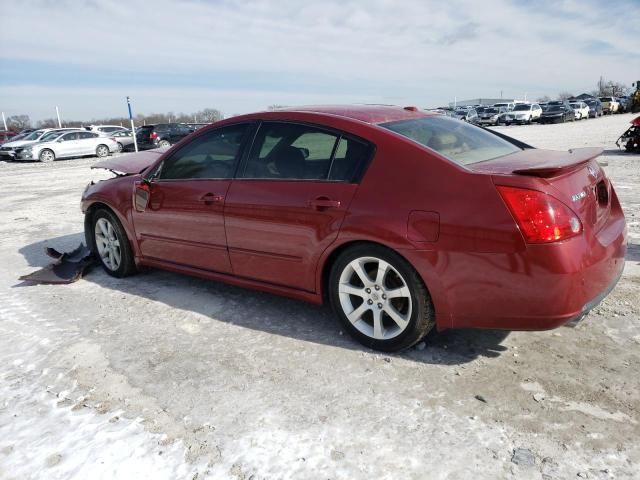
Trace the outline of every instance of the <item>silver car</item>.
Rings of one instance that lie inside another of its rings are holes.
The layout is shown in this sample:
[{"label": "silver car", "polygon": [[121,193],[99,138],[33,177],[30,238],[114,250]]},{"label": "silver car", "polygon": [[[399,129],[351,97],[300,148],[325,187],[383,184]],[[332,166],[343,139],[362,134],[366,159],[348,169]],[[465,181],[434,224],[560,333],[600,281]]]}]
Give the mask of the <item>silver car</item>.
[{"label": "silver car", "polygon": [[132,134],[130,130],[123,130],[108,134],[108,137],[115,140],[118,144],[119,151],[125,151],[134,149],[134,139]]},{"label": "silver car", "polygon": [[10,161],[15,160],[17,156],[24,148],[41,140],[53,132],[59,132],[76,130],[78,129],[64,128],[54,129],[48,128],[46,129],[38,129],[19,139],[4,143],[0,148],[0,160]]},{"label": "silver car", "polygon": [[15,160],[21,161],[38,160],[42,162],[51,162],[57,159],[86,156],[92,156],[105,157],[118,151],[118,146],[117,142],[110,138],[102,137],[95,133],[84,130],[78,130],[69,132],[62,132],[57,135],[46,137],[46,141],[42,141],[34,144],[28,145],[16,155]]}]

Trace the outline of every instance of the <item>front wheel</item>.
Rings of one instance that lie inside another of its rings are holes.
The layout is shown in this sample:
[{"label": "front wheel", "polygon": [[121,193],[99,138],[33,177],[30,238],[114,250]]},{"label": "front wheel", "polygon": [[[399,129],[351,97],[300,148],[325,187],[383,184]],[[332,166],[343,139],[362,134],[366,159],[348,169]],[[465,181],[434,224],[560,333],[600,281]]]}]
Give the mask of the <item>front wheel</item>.
[{"label": "front wheel", "polygon": [[131,247],[127,236],[119,220],[111,211],[104,209],[100,209],[94,215],[92,221],[92,242],[91,249],[100,261],[103,267],[108,274],[115,277],[124,277],[132,274],[136,272],[136,268]]},{"label": "front wheel", "polygon": [[388,352],[398,351],[414,345],[432,329],[435,323],[434,313],[429,293],[417,272],[406,260],[394,252],[378,245],[363,244],[350,248],[341,254],[333,265],[329,277],[329,295],[334,311],[350,334],[367,347]]},{"label": "front wheel", "polygon": [[45,149],[40,152],[39,157],[40,162],[47,163],[53,162],[55,159],[55,154],[52,150],[48,149]]},{"label": "front wheel", "polygon": [[97,157],[102,158],[108,156],[110,152],[108,147],[105,145],[100,144],[96,149],[96,153]]},{"label": "front wheel", "polygon": [[161,140],[159,143],[159,147],[169,147],[171,145],[169,141],[165,140]]},{"label": "front wheel", "polygon": [[117,152],[119,153],[123,152],[124,148],[123,144],[121,142],[117,142]]}]

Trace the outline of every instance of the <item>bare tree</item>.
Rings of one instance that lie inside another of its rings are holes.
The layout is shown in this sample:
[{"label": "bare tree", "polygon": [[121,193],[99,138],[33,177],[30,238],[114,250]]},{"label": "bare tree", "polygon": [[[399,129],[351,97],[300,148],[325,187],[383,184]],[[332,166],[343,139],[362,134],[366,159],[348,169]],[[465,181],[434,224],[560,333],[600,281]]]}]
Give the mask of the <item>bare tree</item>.
[{"label": "bare tree", "polygon": [[40,128],[54,128],[58,127],[58,124],[56,119],[50,118],[48,119],[41,120],[37,122],[37,127]]},{"label": "bare tree", "polygon": [[194,113],[198,121],[204,123],[212,123],[216,121],[220,120],[224,118],[224,116],[221,111],[213,108],[206,108],[201,111]]},{"label": "bare tree", "polygon": [[552,99],[549,96],[545,95],[536,99],[537,102],[544,103],[548,102]]},{"label": "bare tree", "polygon": [[19,131],[31,127],[31,121],[29,115],[20,114],[22,115],[17,115],[9,116],[6,120],[8,127],[12,130]]},{"label": "bare tree", "polygon": [[629,94],[631,90],[627,85],[622,83],[610,80],[606,80],[601,76],[597,84],[597,96],[618,96],[622,95]]}]

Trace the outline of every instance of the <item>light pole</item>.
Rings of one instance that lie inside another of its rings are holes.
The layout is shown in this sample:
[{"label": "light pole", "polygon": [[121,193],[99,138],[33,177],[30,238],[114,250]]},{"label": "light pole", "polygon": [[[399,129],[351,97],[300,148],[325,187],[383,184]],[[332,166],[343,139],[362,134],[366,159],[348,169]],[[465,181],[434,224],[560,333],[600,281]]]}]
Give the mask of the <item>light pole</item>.
[{"label": "light pole", "polygon": [[127,103],[129,116],[131,124],[131,129],[134,142],[135,153],[136,152],[138,152],[138,148],[136,135],[134,123],[131,106],[130,99],[129,95],[126,97]]},{"label": "light pole", "polygon": [[56,112],[58,123],[59,128],[62,128],[61,120],[58,106],[55,107],[56,111]]},{"label": "light pole", "polygon": [[8,131],[6,120],[4,112],[2,112],[2,119],[4,126],[4,130],[7,131]]}]

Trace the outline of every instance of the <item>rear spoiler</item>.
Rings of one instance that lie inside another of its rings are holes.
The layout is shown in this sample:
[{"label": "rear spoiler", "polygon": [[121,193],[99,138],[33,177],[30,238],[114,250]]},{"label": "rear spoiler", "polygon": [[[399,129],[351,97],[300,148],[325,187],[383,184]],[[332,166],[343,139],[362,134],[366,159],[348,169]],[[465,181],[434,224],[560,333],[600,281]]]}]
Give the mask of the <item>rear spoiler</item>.
[{"label": "rear spoiler", "polygon": [[498,158],[468,165],[465,167],[476,172],[495,174],[513,174],[540,177],[551,177],[574,170],[589,162],[602,154],[603,148],[575,148],[566,152],[549,150],[528,149]]}]

